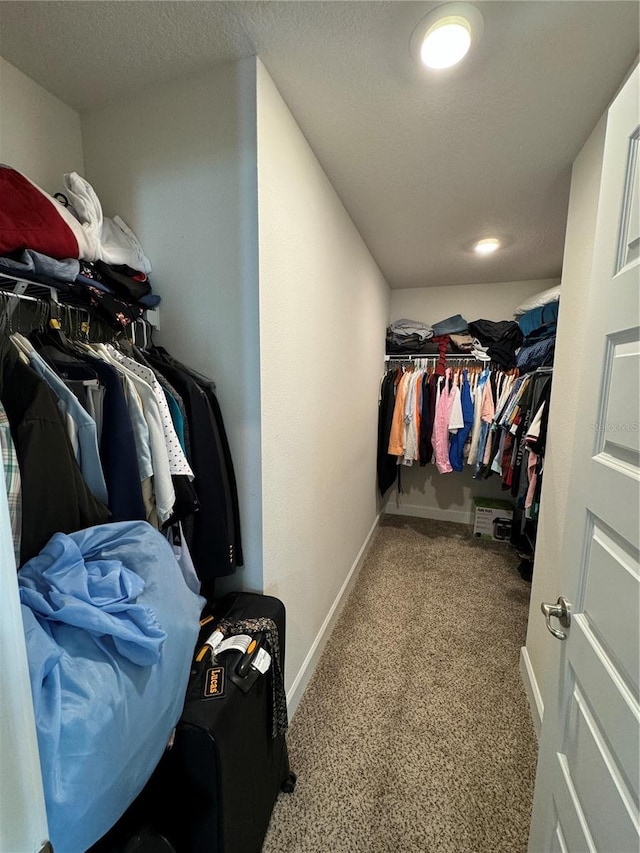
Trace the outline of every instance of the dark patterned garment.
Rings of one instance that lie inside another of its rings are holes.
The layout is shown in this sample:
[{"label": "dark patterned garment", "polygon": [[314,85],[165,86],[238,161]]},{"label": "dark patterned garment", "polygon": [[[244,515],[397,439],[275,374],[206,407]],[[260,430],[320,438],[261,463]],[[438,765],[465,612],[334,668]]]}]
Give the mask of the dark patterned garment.
[{"label": "dark patterned garment", "polygon": [[272,737],[275,738],[279,735],[285,733],[288,727],[288,721],[286,697],[281,662],[279,637],[277,627],[274,621],[268,618],[256,618],[237,621],[222,618],[216,627],[226,636],[241,634],[254,634],[258,632],[264,632],[271,656],[273,669],[272,677],[273,699],[272,730]]}]

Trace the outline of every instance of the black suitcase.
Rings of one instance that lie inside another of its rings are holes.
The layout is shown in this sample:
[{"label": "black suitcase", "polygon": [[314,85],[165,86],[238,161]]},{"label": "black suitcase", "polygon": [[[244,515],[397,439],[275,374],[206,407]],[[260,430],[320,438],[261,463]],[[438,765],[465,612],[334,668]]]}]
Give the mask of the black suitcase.
[{"label": "black suitcase", "polygon": [[[182,716],[177,726],[172,747],[166,752],[155,775],[156,815],[165,815],[158,825],[179,853],[260,853],[276,799],[280,791],[292,792],[296,776],[290,771],[284,729],[286,725],[286,703],[282,719],[282,704],[284,700],[285,608],[278,598],[250,593],[232,593],[213,605],[201,632],[200,643],[204,642],[222,621],[226,627],[225,636],[245,633],[257,639],[257,651],[261,646],[273,655],[280,654],[263,675],[247,663],[250,656],[239,651],[226,651],[214,658],[204,646],[197,649]],[[272,620],[257,625],[268,630],[241,629],[246,620]],[[269,629],[274,622],[277,630],[277,639]]]}]

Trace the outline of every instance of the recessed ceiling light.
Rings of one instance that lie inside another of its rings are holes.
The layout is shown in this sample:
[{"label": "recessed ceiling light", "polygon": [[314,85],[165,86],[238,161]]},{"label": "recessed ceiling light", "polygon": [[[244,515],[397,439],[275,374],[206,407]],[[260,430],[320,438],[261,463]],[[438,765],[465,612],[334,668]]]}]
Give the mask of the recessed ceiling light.
[{"label": "recessed ceiling light", "polygon": [[493,253],[500,248],[500,241],[496,238],[487,238],[479,241],[474,245],[474,251],[479,254],[486,255]]},{"label": "recessed ceiling light", "polygon": [[420,53],[422,61],[427,67],[435,69],[448,68],[462,60],[469,50],[471,43],[470,27],[466,19],[456,16],[448,16],[434,26],[428,33],[423,42]]},{"label": "recessed ceiling light", "polygon": [[454,2],[436,8],[423,18],[415,28],[410,41],[410,50],[417,62],[432,69],[443,69],[448,68],[460,62],[480,39],[483,29],[483,20],[479,11],[469,3],[461,2]]}]

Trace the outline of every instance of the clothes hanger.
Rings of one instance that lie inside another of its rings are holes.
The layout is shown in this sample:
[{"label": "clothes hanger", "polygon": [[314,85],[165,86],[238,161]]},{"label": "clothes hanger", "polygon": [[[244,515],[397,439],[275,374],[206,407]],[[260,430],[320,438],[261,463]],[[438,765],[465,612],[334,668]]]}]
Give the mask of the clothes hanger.
[{"label": "clothes hanger", "polygon": [[49,308],[49,314],[48,318],[43,318],[38,329],[31,332],[28,337],[33,344],[39,351],[48,348],[54,349],[59,353],[68,354],[69,348],[67,339],[62,328],[62,315],[57,304],[52,302]]},{"label": "clothes hanger", "polygon": [[56,361],[58,362],[84,366],[83,357],[86,353],[81,342],[69,339],[63,330],[63,324],[72,331],[71,310],[70,306],[62,306],[54,300],[49,303],[42,303],[43,306],[38,329],[30,332],[27,337],[34,347],[43,358],[51,364]]},{"label": "clothes hanger", "polygon": [[11,326],[12,313],[9,312],[9,300],[10,298],[6,292],[0,290],[0,332],[11,334],[12,331]]}]

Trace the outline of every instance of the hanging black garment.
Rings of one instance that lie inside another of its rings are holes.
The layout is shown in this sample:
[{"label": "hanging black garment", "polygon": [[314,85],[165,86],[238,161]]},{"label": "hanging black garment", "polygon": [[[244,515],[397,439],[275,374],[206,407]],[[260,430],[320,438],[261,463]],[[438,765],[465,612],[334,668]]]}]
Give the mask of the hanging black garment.
[{"label": "hanging black garment", "polygon": [[228,505],[231,509],[231,521],[233,532],[233,545],[235,565],[239,566],[244,564],[242,548],[239,505],[236,480],[232,457],[221,409],[217,398],[215,383],[209,378],[204,376],[188,366],[174,359],[161,347],[157,347],[167,359],[193,379],[206,396],[213,418],[213,428],[219,452],[223,458],[224,486]]},{"label": "hanging black garment", "polygon": [[213,383],[206,385],[200,384],[208,400],[214,420],[214,427],[223,456],[226,475],[225,482],[228,489],[228,499],[230,503],[233,523],[234,559],[237,566],[243,565],[244,561],[242,549],[239,505],[237,487],[231,453],[220,406],[216,396]]},{"label": "hanging black garment", "polygon": [[431,442],[428,438],[430,424],[432,428],[430,401],[429,396],[428,374],[424,373],[420,381],[421,404],[420,409],[419,444],[419,464],[423,467],[432,459],[432,449]]},{"label": "hanging black garment", "polygon": [[198,577],[203,581],[231,574],[242,561],[239,526],[236,522],[234,507],[238,506],[235,491],[235,477],[230,478],[225,457],[225,441],[217,428],[216,417],[206,393],[189,373],[164,350],[156,347],[146,353],[147,358],[174,386],[183,400],[189,424],[191,451],[190,463],[194,474],[193,484],[201,507],[194,517],[191,541],[186,533],[187,542]]},{"label": "hanging black garment", "polygon": [[394,409],[395,399],[397,370],[391,369],[385,375],[382,381],[378,417],[377,469],[378,489],[382,497],[394,483],[397,475],[397,457],[389,454],[388,449]]},{"label": "hanging black garment", "polygon": [[0,337],[0,396],[8,417],[21,475],[23,516],[22,521],[21,564],[37,555],[55,532],[69,533],[109,521],[109,510],[94,497],[84,480],[78,464],[53,392],[31,368],[22,363],[13,345],[5,337]]},{"label": "hanging black garment", "polygon": [[531,409],[534,416],[544,402],[545,406],[541,418],[539,435],[537,439],[529,443],[529,447],[539,456],[544,456],[546,448],[546,440],[548,424],[550,395],[551,393],[552,375],[550,373],[534,375],[534,389],[532,397],[532,404]]},{"label": "hanging black garment", "polygon": [[[528,477],[527,472],[526,438],[530,425],[542,402],[546,400],[548,405],[551,386],[551,374],[535,374],[527,388],[522,400],[523,408],[523,416],[517,432],[518,448],[511,493],[516,498],[517,504],[523,507],[527,490]],[[543,441],[546,439],[546,432]]]},{"label": "hanging black garment", "polygon": [[425,374],[422,381],[422,400],[419,453],[420,457],[420,465],[424,466],[433,460],[433,448],[432,441],[437,391],[437,378],[435,374],[430,375]]},{"label": "hanging black garment", "polygon": [[83,378],[88,370],[96,373],[105,390],[103,406],[103,424],[99,444],[99,450],[109,498],[109,506],[113,521],[146,520],[147,515],[143,500],[135,439],[121,380],[115,368],[99,359],[88,356],[79,356],[76,363],[63,360],[54,353],[42,351],[43,355],[63,379]]}]

